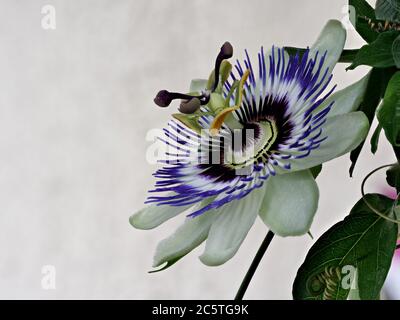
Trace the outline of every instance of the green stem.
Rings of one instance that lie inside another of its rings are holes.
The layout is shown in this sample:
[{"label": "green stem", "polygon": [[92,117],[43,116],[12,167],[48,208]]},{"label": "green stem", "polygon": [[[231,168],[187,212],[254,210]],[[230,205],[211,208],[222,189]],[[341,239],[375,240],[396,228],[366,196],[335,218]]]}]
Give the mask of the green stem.
[{"label": "green stem", "polygon": [[[343,50],[338,62],[341,63],[352,63],[359,50],[360,49],[345,49],[347,50]],[[284,47],[285,51],[290,55],[295,54],[298,52],[301,56],[303,55],[306,49],[302,48],[290,47]]]},{"label": "green stem", "polygon": [[235,300],[242,300],[245,293],[253,277],[258,266],[270,244],[275,234],[271,231],[269,231],[266,236],[256,254],[245,276],[237,293],[235,297]]}]

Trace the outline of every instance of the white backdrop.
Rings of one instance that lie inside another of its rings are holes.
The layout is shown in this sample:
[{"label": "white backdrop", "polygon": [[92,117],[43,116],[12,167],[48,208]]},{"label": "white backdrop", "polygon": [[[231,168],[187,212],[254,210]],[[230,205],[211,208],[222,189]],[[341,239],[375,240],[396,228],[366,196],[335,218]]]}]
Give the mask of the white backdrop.
[{"label": "white backdrop", "polygon": [[[154,182],[150,174],[155,168],[145,161],[145,152],[149,143],[144,140],[147,130],[164,126],[175,107],[160,110],[151,101],[159,89],[185,90],[191,78],[207,76],[221,44],[228,39],[240,57],[245,47],[255,54],[259,46],[283,45],[306,46],[311,44],[329,18],[343,19],[345,0],[215,1],[211,0],[119,1],[106,0],[56,1],[0,0],[0,298],[90,298],[142,298],[227,299],[233,297],[247,268],[266,232],[264,225],[258,220],[236,256],[222,267],[212,268],[202,265],[197,257],[201,251],[196,250],[167,271],[149,275],[153,251],[158,241],[173,231],[183,217],[174,220],[153,231],[137,231],[128,224],[129,215],[141,207],[148,189]],[[362,178],[369,170],[380,164],[389,163],[393,158],[387,143],[374,157],[364,150],[352,180],[348,176],[349,159],[345,156],[326,164],[318,180],[321,196],[319,210],[311,231],[316,237],[346,214],[351,205],[360,197],[359,185]],[[298,238],[275,238],[245,297],[256,299],[291,299],[291,282],[313,241],[305,236]],[[365,67],[346,73],[343,66],[338,66],[334,79],[340,88],[358,79],[366,72]],[[44,30],[41,26],[41,7],[48,3],[56,9],[56,30]],[[56,290],[46,290],[41,287],[43,265],[53,265],[56,271]],[[346,47],[352,48],[362,45],[362,40],[350,28]]]}]

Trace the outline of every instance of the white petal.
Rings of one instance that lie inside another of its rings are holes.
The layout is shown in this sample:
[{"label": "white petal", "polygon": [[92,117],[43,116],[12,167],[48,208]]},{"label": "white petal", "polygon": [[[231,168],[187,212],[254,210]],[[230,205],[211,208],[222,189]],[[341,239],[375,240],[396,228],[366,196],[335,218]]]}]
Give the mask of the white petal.
[{"label": "white petal", "polygon": [[131,216],[129,220],[132,226],[138,229],[148,230],[154,228],[158,226],[164,222],[172,218],[193,206],[194,205],[183,206],[179,206],[159,205],[161,206],[154,205],[150,205],[144,208],[143,208],[136,213]]},{"label": "white petal", "polygon": [[368,132],[369,126],[369,121],[363,112],[358,111],[340,115],[338,115],[328,118],[322,129],[322,137],[328,137],[325,141],[321,142],[320,146],[316,149],[311,151],[309,155],[303,158],[289,160],[292,171],[304,170],[315,166],[340,156],[356,148],[365,138]]},{"label": "white petal", "polygon": [[327,116],[327,117],[331,117],[337,115],[351,112],[357,110],[361,103],[363,99],[368,82],[370,74],[368,74],[355,83],[341,90],[336,92],[325,100],[318,109],[314,111],[315,114],[320,110],[324,109],[327,106],[333,101],[335,102],[332,107]]},{"label": "white petal", "polygon": [[215,219],[217,214],[216,210],[209,210],[203,214],[194,218],[187,218],[182,226],[177,229],[174,234],[160,242],[157,247],[153,263],[153,267],[157,267],[168,261],[173,261],[187,254],[203,242],[206,238],[212,223]]},{"label": "white petal", "polygon": [[[321,32],[318,38],[310,50],[310,57],[313,57],[316,52],[319,51],[319,57],[321,57],[327,52],[324,65],[324,69],[321,74],[321,78],[324,72],[325,68],[329,68],[328,76],[332,71],[339,59],[343,50],[345,44],[346,38],[346,31],[340,21],[336,20],[329,20]],[[318,68],[318,64],[317,64],[315,68]]]},{"label": "white petal", "polygon": [[319,193],[317,185],[312,175],[309,170],[296,172],[270,177],[267,183],[266,191],[259,214],[266,225],[275,233],[281,236],[292,236],[301,235],[309,231],[313,218],[317,209],[318,203]]},{"label": "white petal", "polygon": [[205,264],[211,266],[221,265],[234,256],[254,222],[258,214],[265,190],[265,186],[252,191],[245,197],[239,200],[234,200],[220,208],[217,218],[213,223],[206,242],[206,247],[200,259]]}]

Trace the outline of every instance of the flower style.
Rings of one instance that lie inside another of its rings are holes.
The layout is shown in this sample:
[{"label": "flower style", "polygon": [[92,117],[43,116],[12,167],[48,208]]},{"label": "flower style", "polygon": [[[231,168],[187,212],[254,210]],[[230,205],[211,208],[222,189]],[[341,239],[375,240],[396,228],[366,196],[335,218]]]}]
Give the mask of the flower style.
[{"label": "flower style", "polygon": [[165,137],[161,139],[169,148],[163,167],[154,174],[158,181],[147,200],[148,206],[131,216],[130,223],[138,229],[151,229],[183,212],[188,215],[183,225],[171,236],[158,245],[154,259],[154,268],[165,264],[167,268],[206,240],[205,250],[200,259],[204,264],[213,266],[222,264],[234,256],[258,215],[271,231],[281,236],[296,236],[308,232],[317,209],[319,194],[317,184],[309,169],[346,153],[357,147],[367,134],[369,125],[367,117],[357,110],[366,87],[368,75],[356,83],[331,95],[335,87],[327,89],[332,78],[332,71],[339,58],[344,46],[346,34],[340,22],[332,20],[328,22],[314,46],[300,54],[289,56],[284,49],[274,47],[267,55],[263,49],[258,53],[257,68],[253,64],[246,50],[244,63],[237,61],[233,69],[227,59],[232,56],[232,47],[226,42],[217,58],[214,71],[208,80],[192,80],[190,94],[171,93],[163,89],[154,100],[159,106],[168,106],[173,99],[183,99],[178,112],[165,130]]}]

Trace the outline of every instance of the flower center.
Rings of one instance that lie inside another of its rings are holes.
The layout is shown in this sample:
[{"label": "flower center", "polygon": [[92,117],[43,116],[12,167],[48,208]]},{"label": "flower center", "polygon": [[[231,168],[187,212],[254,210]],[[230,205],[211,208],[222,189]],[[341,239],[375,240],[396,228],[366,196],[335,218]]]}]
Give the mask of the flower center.
[{"label": "flower center", "polygon": [[[254,164],[254,163],[267,162],[268,158],[268,153],[278,137],[278,129],[274,120],[270,119],[266,119],[258,122],[247,123],[243,129],[241,129],[242,133],[242,137],[238,139],[237,135],[234,133],[232,148],[227,149],[227,165],[236,168],[242,168]],[[241,139],[241,144],[237,141]]]}]

